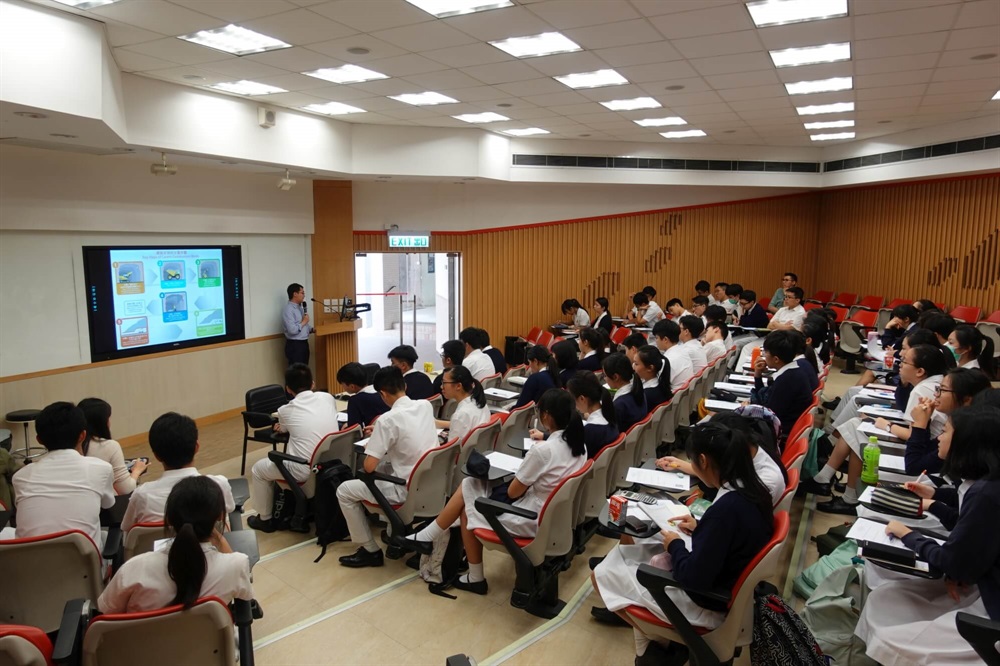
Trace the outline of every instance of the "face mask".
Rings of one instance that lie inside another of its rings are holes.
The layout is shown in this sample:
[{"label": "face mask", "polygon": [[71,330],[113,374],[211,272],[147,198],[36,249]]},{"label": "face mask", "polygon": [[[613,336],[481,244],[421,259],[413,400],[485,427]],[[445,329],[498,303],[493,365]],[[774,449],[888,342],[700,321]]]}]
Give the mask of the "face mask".
[{"label": "face mask", "polygon": [[957,362],[961,358],[961,353],[952,345],[949,343],[947,343],[943,346],[951,352]]},{"label": "face mask", "polygon": [[733,298],[732,298],[728,301],[732,304],[737,304],[737,299]]}]

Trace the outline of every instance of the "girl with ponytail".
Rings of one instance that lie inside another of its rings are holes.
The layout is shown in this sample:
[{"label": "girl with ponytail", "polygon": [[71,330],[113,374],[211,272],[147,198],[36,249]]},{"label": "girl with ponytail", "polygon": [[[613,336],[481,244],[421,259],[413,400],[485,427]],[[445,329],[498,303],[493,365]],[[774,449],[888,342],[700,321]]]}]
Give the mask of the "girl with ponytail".
[{"label": "girl with ponytail", "polygon": [[606,381],[614,392],[613,399],[613,405],[619,430],[625,432],[648,414],[645,399],[645,395],[641,381],[636,380],[631,363],[623,353],[615,352],[605,358],[602,365]]},{"label": "girl with ponytail", "polygon": [[592,372],[597,372],[601,370],[601,364],[606,355],[604,342],[601,334],[597,329],[588,327],[580,330],[579,335],[580,357],[579,363],[575,366],[577,371],[584,370]]},{"label": "girl with ponytail", "polygon": [[953,332],[949,335],[946,346],[955,357],[958,367],[970,369],[980,369],[992,381],[997,380],[997,369],[994,355],[995,351],[993,340],[985,336],[973,326],[966,324],[957,325]]},{"label": "girl with ponytail", "polygon": [[117,613],[151,611],[178,604],[188,608],[200,597],[215,596],[228,603],[237,598],[251,601],[253,594],[247,555],[234,553],[216,527],[225,521],[225,506],[222,492],[218,484],[209,477],[197,475],[185,478],[174,486],[167,499],[164,518],[174,537],[169,548],[138,555],[127,561],[115,575],[98,600],[99,609],[105,613]]},{"label": "girl with ponytail", "polygon": [[576,402],[576,408],[584,420],[584,436],[588,459],[593,457],[603,448],[617,439],[619,435],[614,406],[610,392],[604,388],[592,372],[581,371],[567,383],[567,390]]},{"label": "girl with ponytail", "polygon": [[[536,513],[540,512],[550,494],[564,478],[580,470],[587,463],[584,425],[573,398],[568,392],[551,388],[542,395],[536,408],[541,425],[550,433],[548,439],[536,443],[528,452],[515,476],[504,493],[491,492],[487,481],[467,476],[439,516],[420,532],[403,539],[405,548],[430,555],[435,540],[446,538],[448,529],[457,520],[461,520],[462,538],[469,565],[468,573],[453,582],[455,588],[483,595],[487,594],[488,586],[483,573],[482,545],[472,532],[476,529],[493,529],[475,506],[475,499],[490,496]],[[537,531],[537,519],[505,514],[499,519],[512,535],[529,538],[534,537]]]},{"label": "girl with ponytail", "polygon": [[645,396],[647,411],[651,412],[659,405],[672,399],[673,395],[670,386],[670,363],[655,346],[647,345],[638,350],[632,365],[634,372],[641,382]]},{"label": "girl with ponytail", "polygon": [[472,375],[468,368],[461,366],[454,366],[445,370],[441,387],[443,396],[446,400],[453,399],[458,403],[450,421],[436,420],[437,428],[449,428],[448,439],[458,438],[461,442],[468,432],[489,420],[491,415],[486,405],[486,399],[483,387]]},{"label": "girl with ponytail", "polygon": [[560,377],[560,371],[554,355],[543,345],[535,345],[528,349],[526,357],[529,374],[514,408],[521,407],[532,401],[538,401],[542,394],[549,389],[563,387]]}]

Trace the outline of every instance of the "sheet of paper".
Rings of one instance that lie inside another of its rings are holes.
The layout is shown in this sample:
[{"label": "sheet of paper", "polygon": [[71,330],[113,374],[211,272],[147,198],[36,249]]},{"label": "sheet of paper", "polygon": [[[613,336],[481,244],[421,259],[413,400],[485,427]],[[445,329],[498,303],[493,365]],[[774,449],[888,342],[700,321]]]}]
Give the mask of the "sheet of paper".
[{"label": "sheet of paper", "polygon": [[875,417],[881,417],[890,420],[903,422],[912,420],[901,411],[893,408],[876,405],[865,405],[859,408],[860,413],[869,415]]},{"label": "sheet of paper", "polygon": [[367,445],[368,442],[370,438],[365,438],[356,442],[355,445],[356,447],[364,449]]},{"label": "sheet of paper", "polygon": [[910,550],[900,539],[885,533],[886,525],[881,523],[862,518],[858,518],[846,535],[848,539],[853,539],[857,541],[868,541],[881,544]]},{"label": "sheet of paper", "polygon": [[530,450],[536,442],[532,438],[528,437],[523,439],[523,449],[526,451]]},{"label": "sheet of paper", "polygon": [[900,473],[905,473],[905,460],[903,456],[894,455],[882,453],[879,458],[879,468]]},{"label": "sheet of paper", "polygon": [[751,384],[755,383],[754,377],[749,375],[734,375],[730,375],[728,379],[729,382],[736,382],[744,384]]},{"label": "sheet of paper", "polygon": [[486,454],[486,458],[490,461],[491,467],[514,473],[516,473],[523,461],[522,458],[513,456],[499,452],[494,451]]},{"label": "sheet of paper", "polygon": [[725,411],[733,411],[739,407],[741,403],[709,399],[705,399],[705,408],[710,411],[716,412]]},{"label": "sheet of paper", "polygon": [[338,412],[337,417],[338,424],[339,423],[347,423],[348,419],[348,414],[345,412]]},{"label": "sheet of paper", "polygon": [[527,378],[522,376],[513,376],[515,377],[510,377],[505,380],[512,385],[519,386],[523,386],[527,380]]},{"label": "sheet of paper", "polygon": [[670,519],[691,514],[688,508],[682,504],[674,502],[661,500],[652,505],[640,504],[638,506],[639,511],[654,522],[659,527],[663,529],[675,527],[670,521]]},{"label": "sheet of paper", "polygon": [[520,395],[516,392],[495,388],[484,389],[484,393],[488,396],[502,400],[515,399]]},{"label": "sheet of paper", "polygon": [[743,395],[750,395],[752,387],[744,383],[716,382],[714,388],[724,390]]},{"label": "sheet of paper", "polygon": [[872,389],[868,388],[863,388],[859,393],[859,395],[891,401],[895,399],[895,395],[893,391]]},{"label": "sheet of paper", "polygon": [[873,495],[875,488],[874,486],[867,486],[864,490],[859,497],[859,501],[869,503],[871,503],[873,499]]},{"label": "sheet of paper", "polygon": [[874,436],[880,439],[896,439],[894,435],[888,431],[876,428],[874,424],[869,422],[864,422],[858,427],[858,431],[862,433],[867,437]]},{"label": "sheet of paper", "polygon": [[642,468],[630,467],[627,473],[627,481],[645,486],[673,491],[690,491],[691,478],[687,474],[676,472],[667,472]]}]

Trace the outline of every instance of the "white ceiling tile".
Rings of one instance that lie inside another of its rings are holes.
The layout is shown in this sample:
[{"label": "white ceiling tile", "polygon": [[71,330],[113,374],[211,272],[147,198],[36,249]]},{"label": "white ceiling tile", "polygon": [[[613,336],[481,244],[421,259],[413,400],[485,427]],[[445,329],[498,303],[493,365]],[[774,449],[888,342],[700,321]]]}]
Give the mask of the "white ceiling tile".
[{"label": "white ceiling tile", "polygon": [[300,9],[241,23],[242,26],[295,45],[304,45],[348,36],[357,33],[354,29],[336,22],[305,9]]},{"label": "white ceiling tile", "polygon": [[476,39],[440,21],[434,21],[408,26],[399,27],[372,33],[374,37],[407,50],[414,52],[476,43]]},{"label": "white ceiling tile", "polygon": [[515,59],[499,49],[487,44],[480,43],[421,52],[423,56],[452,67],[465,67],[513,60]]},{"label": "white ceiling tile", "polygon": [[866,101],[857,105],[858,112],[862,111],[866,112],[891,109],[900,109],[904,110],[908,113],[918,106],[921,97],[893,97],[893,98],[873,100]]},{"label": "white ceiling tile", "polygon": [[605,117],[610,118],[614,114],[598,104],[593,102],[586,103],[565,105],[549,105],[548,108],[554,112],[561,115],[574,117],[581,116],[585,116],[602,115],[602,111],[607,114]]},{"label": "white ceiling tile", "polygon": [[380,30],[436,20],[433,16],[402,0],[339,0],[310,7],[310,11],[316,12],[339,23],[345,24],[358,31],[368,33]]},{"label": "white ceiling tile", "polygon": [[909,70],[934,68],[940,55],[935,52],[933,53],[916,54],[883,58],[875,58],[856,61],[853,66],[856,75],[878,74]]},{"label": "white ceiling tile", "polygon": [[206,29],[218,28],[226,24],[225,21],[161,0],[125,0],[125,1],[99,7],[90,11],[95,14],[137,27],[163,34],[174,36],[184,35]]},{"label": "white ceiling tile", "polygon": [[168,36],[151,31],[108,20],[104,22],[105,29],[107,34],[108,43],[113,47],[125,46],[138,43],[156,40]]},{"label": "white ceiling tile", "polygon": [[943,48],[948,36],[947,31],[898,37],[856,41],[852,42],[852,58],[855,60],[873,58],[880,58],[934,52],[938,52]]},{"label": "white ceiling tile", "polygon": [[284,49],[244,56],[245,59],[265,64],[292,72],[305,72],[327,67],[335,67],[341,64],[339,60],[336,60],[330,56],[301,47],[295,47],[288,49]]},{"label": "white ceiling tile", "polygon": [[787,108],[776,108],[766,109],[746,110],[738,112],[739,116],[746,120],[765,119],[772,121],[782,119],[797,119],[799,117],[795,109],[789,105]]},{"label": "white ceiling tile", "polygon": [[410,54],[366,62],[365,67],[393,77],[397,77],[447,69],[444,65],[415,54]]},{"label": "white ceiling tile", "polygon": [[529,102],[536,105],[550,108],[554,106],[559,106],[575,104],[582,104],[590,102],[587,98],[576,92],[568,90],[566,92],[529,96],[525,96],[524,99]]},{"label": "white ceiling tile", "polygon": [[994,0],[978,0],[962,4],[957,22],[951,28],[956,29],[976,28],[983,26],[1000,26],[1000,4]]},{"label": "white ceiling tile", "polygon": [[[973,79],[995,77],[1000,82],[1000,62],[993,61],[985,64],[972,65],[968,65],[961,67],[954,67],[940,68],[933,71],[933,77],[929,80],[938,81],[947,81]],[[928,70],[928,74],[932,73]]]},{"label": "white ceiling tile", "polygon": [[565,35],[584,48],[590,50],[648,43],[662,41],[662,36],[644,19],[632,20],[582,28],[565,31]]},{"label": "white ceiling tile", "polygon": [[936,5],[929,7],[896,12],[888,12],[854,17],[854,39],[862,40],[915,34],[940,30],[953,24],[961,5]]},{"label": "white ceiling tile", "polygon": [[697,72],[685,61],[675,61],[673,62],[649,64],[616,68],[617,72],[633,83],[644,83],[652,81],[660,81],[674,79],[692,78],[698,76]]},{"label": "white ceiling tile", "polygon": [[566,87],[562,84],[550,77],[541,78],[498,84],[495,87],[510,95],[518,97],[523,97],[529,95],[536,95],[565,92]]},{"label": "white ceiling tile", "polygon": [[678,39],[755,29],[748,11],[741,5],[724,5],[722,6],[696,10],[649,18],[650,22],[668,39]]},{"label": "white ceiling tile", "polygon": [[935,95],[953,93],[962,93],[972,91],[992,91],[987,99],[991,96],[996,93],[999,84],[996,78],[956,80],[951,81],[933,82],[928,85],[926,91],[926,95]]},{"label": "white ceiling tile", "polygon": [[944,105],[921,105],[917,111],[917,115],[936,114],[944,112],[947,113],[968,113],[978,111],[982,108],[983,102],[974,102],[972,103],[964,103],[958,104],[952,103]]},{"label": "white ceiling tile", "polygon": [[330,83],[317,78],[295,73],[291,73],[272,77],[259,77],[255,79],[258,82],[277,87],[290,91],[310,91],[310,95],[313,89],[327,87]]},{"label": "white ceiling tile", "polygon": [[176,68],[178,63],[119,48],[114,50],[114,58],[120,69],[126,72],[138,72],[161,69]]},{"label": "white ceiling tile", "polygon": [[682,59],[681,55],[667,41],[658,41],[658,42],[602,49],[596,50],[595,54],[613,67],[618,67],[663,62]]},{"label": "white ceiling tile", "polygon": [[[443,116],[424,119],[417,121],[418,125],[430,127],[437,127],[470,128],[474,126],[449,116]],[[490,124],[481,128],[485,130],[490,129],[491,122]]]},{"label": "white ceiling tile", "polygon": [[233,56],[219,51],[201,46],[175,38],[166,38],[164,39],[123,47],[123,50],[145,54],[180,64],[197,64],[227,60]]},{"label": "white ceiling tile", "polygon": [[304,7],[318,5],[323,4],[329,0],[287,0],[290,2],[298,6]]},{"label": "white ceiling tile", "polygon": [[[414,108],[413,106],[389,98],[385,96],[371,97],[364,99],[362,103],[367,110],[380,112],[388,110],[396,110]],[[448,107],[455,106],[449,103]]]},{"label": "white ceiling tile", "polygon": [[508,97],[504,95],[503,91],[491,86],[475,86],[477,87],[453,89],[449,93],[449,95],[462,100],[486,106],[495,106],[500,103],[507,103],[528,106],[526,102],[515,97]]},{"label": "white ceiling tile", "polygon": [[851,77],[855,71],[852,62],[846,62],[818,64],[798,67],[781,68],[775,69],[779,78],[783,83],[823,80],[836,77]]},{"label": "white ceiling tile", "polygon": [[480,86],[479,81],[455,69],[411,75],[406,77],[407,80],[432,91],[444,91],[465,88],[472,88]]},{"label": "white ceiling tile", "polygon": [[728,103],[730,107],[739,113],[747,111],[766,109],[774,109],[779,108],[781,109],[792,108],[791,100],[787,97],[736,101]]},{"label": "white ceiling tile", "polygon": [[773,63],[768,54],[761,52],[693,59],[688,62],[703,76],[721,74],[727,74],[760,70],[770,70],[774,68]]},{"label": "white ceiling tile", "polygon": [[[719,103],[725,103],[725,101],[716,91],[704,91],[687,93],[683,92],[672,92],[666,91],[657,97],[664,105],[671,108],[680,107]],[[633,112],[645,114],[641,117],[648,117],[651,110]]]},{"label": "white ceiling tile", "polygon": [[[516,106],[513,108],[504,109],[503,114],[513,119],[524,120],[539,120],[543,121],[546,119],[557,117],[557,114],[545,108],[532,106],[519,108]],[[522,103],[528,104],[526,101]]]},{"label": "white ceiling tile", "polygon": [[624,0],[605,0],[580,2],[579,0],[546,0],[548,1],[534,4],[529,9],[559,30],[612,23],[618,21],[640,18],[639,14]]},{"label": "white ceiling tile", "polygon": [[229,80],[253,79],[257,77],[279,76],[287,73],[287,71],[264,64],[240,58],[232,58],[216,62],[206,63],[202,68],[229,76]]},{"label": "white ceiling tile", "polygon": [[366,113],[362,114],[353,114],[342,116],[337,119],[354,124],[371,124],[397,126],[414,126],[415,123],[408,121],[394,118],[378,113]]},{"label": "white ceiling tile", "polygon": [[719,103],[684,106],[679,106],[671,103],[670,108],[686,119],[690,122],[690,117],[698,117],[702,115],[724,114],[732,111],[728,104],[724,103]]},{"label": "white ceiling tile", "polygon": [[759,71],[734,74],[710,76],[705,77],[706,81],[717,90],[722,90],[730,88],[739,88],[751,86],[762,86],[776,84],[780,82],[774,70],[769,71]]},{"label": "white ceiling tile", "polygon": [[860,108],[866,105],[862,103],[873,100],[911,97],[919,97],[924,94],[928,86],[924,83],[907,85],[889,86],[861,89],[854,92]]},{"label": "white ceiling tile", "polygon": [[[411,105],[406,108],[392,109],[383,110],[382,113],[391,117],[417,121],[432,117],[439,117],[443,115],[442,111],[435,107],[420,107]],[[447,105],[450,107],[456,106],[454,105]]]},{"label": "white ceiling tile", "polygon": [[996,89],[989,91],[976,91],[956,93],[938,94],[928,94],[924,96],[921,102],[921,107],[939,105],[944,105],[953,103],[960,104],[977,102],[981,104],[986,103],[996,93]]},{"label": "white ceiling tile", "polygon": [[[166,69],[159,69],[154,72],[146,72],[150,75],[160,79],[172,81],[185,85],[199,87],[232,80],[223,74],[190,66],[183,66]],[[186,78],[196,76],[202,78],[196,79]]]},{"label": "white ceiling tile", "polygon": [[251,98],[274,105],[279,105],[294,108],[302,107],[313,104],[324,104],[327,100],[309,94],[298,92],[289,92],[285,93],[277,93],[265,96],[255,96]]},{"label": "white ceiling tile", "polygon": [[994,26],[986,26],[984,27],[963,29],[951,31],[947,41],[947,49],[959,49],[979,47],[993,47],[1000,46],[1000,31]]},{"label": "white ceiling tile", "polygon": [[912,70],[908,71],[883,74],[864,75],[854,77],[854,87],[858,89],[922,83],[926,83],[930,81],[934,70]]},{"label": "white ceiling tile", "polygon": [[531,67],[519,61],[510,61],[462,68],[463,72],[487,84],[491,85],[539,78],[539,72]]},{"label": "white ceiling tile", "polygon": [[592,53],[585,51],[551,55],[521,60],[532,67],[543,75],[553,76],[594,71],[607,68],[607,64]]},{"label": "white ceiling tile", "polygon": [[851,17],[773,26],[758,29],[757,34],[767,50],[776,50],[848,41],[852,41]]},{"label": "white ceiling tile", "polygon": [[642,89],[638,85],[607,86],[601,88],[583,89],[576,91],[589,99],[598,102],[602,102],[625,99],[633,99],[637,97],[645,97],[649,95]]},{"label": "white ceiling tile", "polygon": [[759,99],[763,99],[787,95],[787,92],[783,85],[772,84],[770,85],[761,85],[736,88],[732,88],[720,90],[719,95],[726,101],[737,101]]},{"label": "white ceiling tile", "polygon": [[[645,82],[639,84],[640,88],[650,95],[657,97],[663,94],[668,93],[684,92],[686,93],[712,90],[712,87],[703,79],[699,77],[692,78],[683,78],[663,81]],[[665,90],[669,86],[683,86],[682,90]]]},{"label": "white ceiling tile", "polygon": [[482,41],[495,41],[513,37],[528,36],[553,31],[553,27],[526,8],[515,6],[451,17],[443,19],[444,23]]},{"label": "white ceiling tile", "polygon": [[[355,35],[346,37],[309,44],[310,50],[325,54],[346,62],[355,63],[369,62],[373,60],[397,56],[407,53],[407,51],[398,47],[377,39],[369,35]],[[366,54],[356,54],[348,53],[348,48],[367,48],[370,52]]]},{"label": "white ceiling tile", "polygon": [[743,122],[742,120],[734,111],[728,111],[724,113],[700,113],[694,116],[684,118],[690,125],[698,126],[703,120],[707,123]]},{"label": "white ceiling tile", "polygon": [[212,0],[169,0],[174,4],[184,6],[188,8],[230,23],[241,23],[249,20],[296,9],[296,5],[279,0],[226,1]]},{"label": "white ceiling tile", "polygon": [[964,0],[852,0],[851,7],[851,11],[852,15],[858,16],[875,13],[893,12],[911,9],[962,2]]},{"label": "white ceiling tile", "polygon": [[671,40],[672,45],[687,58],[700,58],[758,51],[763,50],[755,30],[737,32],[686,39],[677,39]]},{"label": "white ceiling tile", "polygon": [[987,61],[978,61],[970,59],[974,56],[980,55],[984,53],[984,49],[980,47],[967,49],[946,51],[942,53],[940,59],[937,63],[937,67],[951,67],[974,66],[988,64],[992,64],[998,80],[1000,80],[1000,56]]},{"label": "white ceiling tile", "polygon": [[331,101],[348,102],[374,96],[370,92],[355,88],[349,85],[328,85],[328,86],[309,90],[309,94]]}]

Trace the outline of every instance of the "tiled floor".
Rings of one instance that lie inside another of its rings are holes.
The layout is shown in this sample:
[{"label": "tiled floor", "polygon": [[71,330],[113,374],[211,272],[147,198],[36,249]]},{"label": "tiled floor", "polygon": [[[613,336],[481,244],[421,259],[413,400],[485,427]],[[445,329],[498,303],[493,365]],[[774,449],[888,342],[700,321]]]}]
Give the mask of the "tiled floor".
[{"label": "tiled floor", "polygon": [[[383,568],[356,570],[339,567],[337,558],[354,550],[350,542],[332,544],[322,562],[312,562],[320,552],[310,536],[286,532],[258,535],[263,560],[254,568],[254,589],[266,616],[253,624],[258,666],[293,664],[427,664],[440,666],[448,655],[466,653],[481,663],[493,663],[489,658],[503,652],[507,664],[632,664],[634,656],[632,631],[597,624],[589,614],[590,606],[601,603],[589,586],[588,558],[606,553],[614,543],[596,535],[560,579],[560,598],[570,600],[582,590],[583,597],[574,614],[553,630],[533,642],[524,638],[547,622],[509,605],[514,575],[512,561],[502,552],[486,552],[485,565],[491,591],[483,597],[455,591],[456,600],[435,596],[403,561],[387,561]],[[198,462],[201,471],[239,477],[242,424],[238,418],[201,428]],[[810,511],[803,521],[803,499],[794,501],[792,515],[793,539],[801,524],[812,536],[842,522],[840,518]],[[835,366],[827,383],[826,398],[841,394],[857,377],[841,375]],[[790,542],[775,584],[783,588],[793,549]],[[148,444],[128,446],[126,456],[149,455]],[[253,462],[265,455],[266,447],[253,447],[248,457],[248,471]],[[808,565],[816,559],[815,546],[807,542],[803,561]],[[161,471],[154,463],[146,478],[155,478]],[[745,651],[735,663],[749,665],[749,654]]]}]

